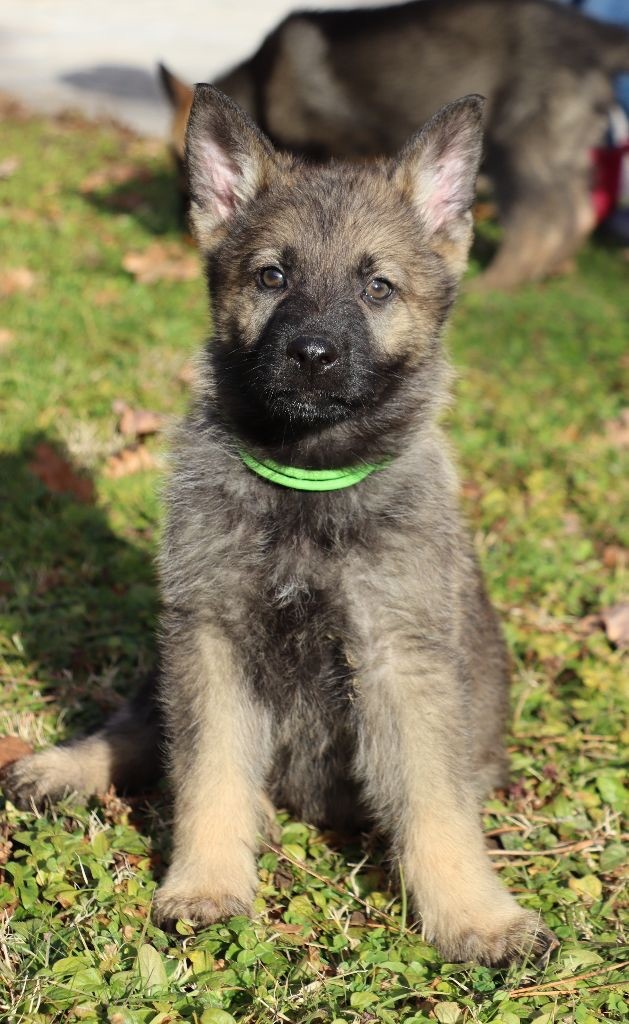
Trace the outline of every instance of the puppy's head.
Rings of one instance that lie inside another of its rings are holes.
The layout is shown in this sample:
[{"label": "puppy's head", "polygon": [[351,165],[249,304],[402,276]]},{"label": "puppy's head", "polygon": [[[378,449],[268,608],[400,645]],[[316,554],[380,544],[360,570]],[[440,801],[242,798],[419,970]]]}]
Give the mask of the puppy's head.
[{"label": "puppy's head", "polygon": [[308,165],[277,151],[246,115],[213,86],[197,85],[188,125],[186,152],[193,227],[207,263],[215,333],[208,352],[215,370],[214,399],[226,405],[234,421],[279,434],[314,432],[366,418],[386,428],[387,415],[407,415],[437,387],[438,337],[465,265],[472,232],[471,207],[481,149],[481,97],[466,97],[439,111],[395,159],[364,165]]}]

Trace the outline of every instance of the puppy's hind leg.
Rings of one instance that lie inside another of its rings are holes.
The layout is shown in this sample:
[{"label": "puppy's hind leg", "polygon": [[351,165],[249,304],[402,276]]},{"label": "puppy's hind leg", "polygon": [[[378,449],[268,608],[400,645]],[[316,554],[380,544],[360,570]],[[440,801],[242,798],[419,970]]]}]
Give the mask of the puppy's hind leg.
[{"label": "puppy's hind leg", "polygon": [[141,689],[136,697],[127,703],[98,732],[66,744],[46,749],[8,765],[0,774],[0,785],[6,797],[18,806],[26,809],[74,793],[83,798],[106,792],[112,784],[121,789],[137,790],[153,782],[159,773],[161,765],[161,730],[159,710],[155,698],[155,681],[152,677]]}]

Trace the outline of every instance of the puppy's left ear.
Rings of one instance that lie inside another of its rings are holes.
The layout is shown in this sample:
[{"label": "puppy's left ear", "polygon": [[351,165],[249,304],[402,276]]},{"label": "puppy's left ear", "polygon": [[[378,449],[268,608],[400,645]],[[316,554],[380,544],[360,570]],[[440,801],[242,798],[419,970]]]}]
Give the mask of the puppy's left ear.
[{"label": "puppy's left ear", "polygon": [[248,116],[228,97],[213,86],[201,84],[196,86],[187,126],[185,156],[190,196],[190,216],[194,232],[202,248],[210,250],[217,244],[232,220],[245,205],[252,200],[271,178],[275,165],[275,151],[271,143]]},{"label": "puppy's left ear", "polygon": [[484,99],[477,95],[469,95],[440,109],[420,131],[410,139],[395,161],[393,172],[394,180],[414,206],[420,222],[427,236],[446,247],[458,269],[462,271],[471,239],[472,227],[471,207],[475,196],[476,180],[482,152],[482,114]]}]

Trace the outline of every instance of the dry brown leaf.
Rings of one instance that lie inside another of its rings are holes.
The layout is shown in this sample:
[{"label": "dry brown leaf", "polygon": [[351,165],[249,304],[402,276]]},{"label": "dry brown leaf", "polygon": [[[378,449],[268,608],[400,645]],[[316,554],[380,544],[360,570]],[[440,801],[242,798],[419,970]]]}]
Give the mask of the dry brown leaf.
[{"label": "dry brown leaf", "polygon": [[565,513],[562,518],[564,527],[564,533],[569,536],[578,536],[582,531],[582,525],[578,514],[570,511]]},{"label": "dry brown leaf", "polygon": [[619,603],[602,611],[600,616],[604,626],[607,636],[611,643],[618,647],[624,647],[629,646],[629,600]]},{"label": "dry brown leaf", "polygon": [[610,443],[617,447],[622,448],[629,447],[629,408],[624,408],[617,418],[610,420],[605,423],[605,432]]},{"label": "dry brown leaf", "polygon": [[30,111],[10,93],[0,91],[0,119],[5,120],[26,120],[31,116]]},{"label": "dry brown leaf", "polygon": [[302,932],[302,925],[280,922],[275,922],[273,925],[274,930],[281,932],[285,934],[300,935]]},{"label": "dry brown leaf", "polygon": [[14,340],[15,336],[14,332],[6,328],[0,328],[0,350],[1,350],[9,346]]},{"label": "dry brown leaf", "polygon": [[95,306],[100,307],[108,306],[117,302],[120,300],[120,292],[115,286],[106,286],[96,291],[92,296],[92,301]]},{"label": "dry brown leaf", "polygon": [[162,414],[148,410],[134,409],[122,400],[116,400],[113,404],[113,411],[119,416],[118,429],[123,436],[132,437],[139,437],[152,435],[162,430],[165,423],[165,418]]},{"label": "dry brown leaf", "polygon": [[496,204],[490,201],[479,201],[474,204],[473,211],[474,220],[477,222],[483,222],[491,220],[496,220],[498,215],[498,210]]},{"label": "dry brown leaf", "polygon": [[155,468],[156,463],[150,452],[142,445],[131,445],[122,449],[108,458],[104,470],[105,475],[110,478],[119,478],[146,470]]},{"label": "dry brown leaf", "polygon": [[467,500],[476,501],[482,497],[482,488],[473,480],[466,479],[461,482],[461,493]]},{"label": "dry brown leaf", "polygon": [[0,738],[0,769],[28,755],[33,753],[33,748],[25,741],[17,736],[5,736]]},{"label": "dry brown leaf", "polygon": [[19,224],[26,223],[30,224],[35,223],[38,219],[38,213],[34,210],[30,209],[12,208],[7,208],[3,211],[3,215],[9,224]]},{"label": "dry brown leaf", "polygon": [[191,387],[195,380],[196,376],[196,360],[188,360],[181,368],[177,374],[177,380],[186,387]]},{"label": "dry brown leaf", "polygon": [[36,281],[36,276],[28,267],[19,267],[17,268],[8,268],[4,270],[0,270],[0,297],[7,297],[17,292],[24,292],[30,290],[34,285]]},{"label": "dry brown leaf", "polygon": [[39,442],[35,449],[35,456],[28,468],[51,492],[59,494],[70,494],[80,501],[86,503],[93,503],[95,496],[95,491],[93,482],[89,477],[79,474],[68,460],[48,442]]},{"label": "dry brown leaf", "polygon": [[81,182],[80,191],[85,194],[90,193],[111,186],[123,185],[131,181],[147,181],[151,175],[147,168],[128,163],[114,163],[103,167],[91,173]]},{"label": "dry brown leaf", "polygon": [[279,890],[287,890],[293,887],[294,881],[293,873],[287,864],[280,862],[274,874],[273,878],[275,887]]},{"label": "dry brown leaf", "polygon": [[603,553],[603,564],[608,568],[624,567],[629,565],[629,549],[622,546],[612,544],[605,547]]},{"label": "dry brown leaf", "polygon": [[0,179],[5,180],[11,177],[19,168],[21,164],[20,158],[15,155],[4,158],[0,163]]},{"label": "dry brown leaf", "polygon": [[197,256],[187,252],[177,243],[154,242],[141,252],[130,252],[125,255],[122,262],[124,269],[135,277],[138,282],[146,284],[151,284],[162,280],[177,281],[184,281],[193,279],[199,276],[200,270]]}]

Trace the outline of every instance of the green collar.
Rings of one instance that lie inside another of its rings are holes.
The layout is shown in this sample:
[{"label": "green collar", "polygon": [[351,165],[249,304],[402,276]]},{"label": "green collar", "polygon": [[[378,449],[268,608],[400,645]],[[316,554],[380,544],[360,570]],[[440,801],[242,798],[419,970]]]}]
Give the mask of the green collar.
[{"label": "green collar", "polygon": [[276,484],[297,490],[312,491],[330,491],[349,487],[365,479],[368,475],[389,465],[391,460],[387,458],[375,464],[364,464],[354,467],[329,470],[316,470],[280,465],[271,459],[259,460],[249,453],[240,448],[239,453],[245,465],[256,474]]}]

